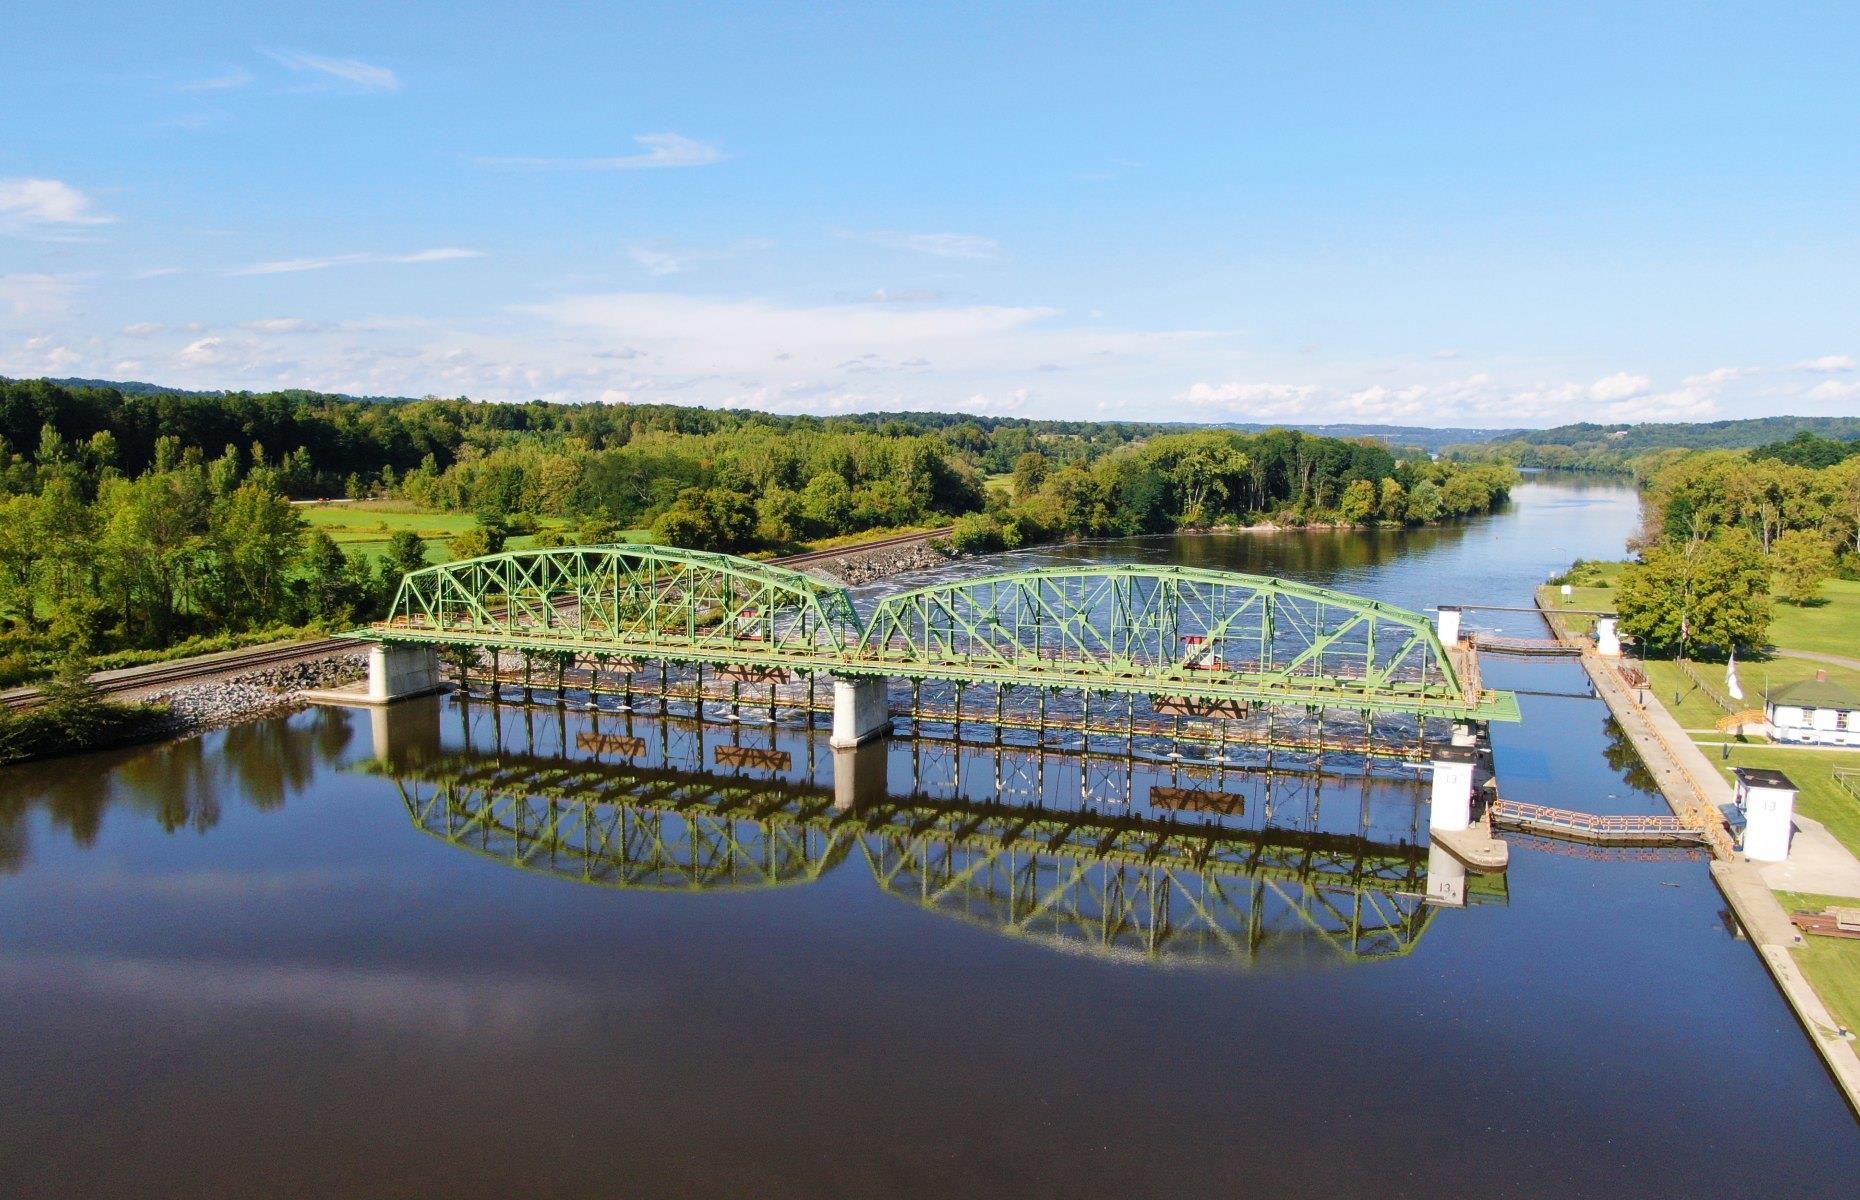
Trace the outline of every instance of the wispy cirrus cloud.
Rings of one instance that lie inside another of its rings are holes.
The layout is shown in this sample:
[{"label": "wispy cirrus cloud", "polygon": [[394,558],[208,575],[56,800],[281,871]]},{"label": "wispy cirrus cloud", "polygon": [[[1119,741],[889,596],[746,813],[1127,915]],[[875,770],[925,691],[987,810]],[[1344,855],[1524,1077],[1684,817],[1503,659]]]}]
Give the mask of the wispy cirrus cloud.
[{"label": "wispy cirrus cloud", "polygon": [[1000,257],[1001,246],[995,239],[979,235],[952,233],[916,233],[880,230],[865,231],[849,230],[834,230],[836,237],[942,258],[975,261],[993,260]]},{"label": "wispy cirrus cloud", "polygon": [[266,55],[289,70],[320,77],[362,92],[390,92],[399,90],[401,85],[397,74],[391,69],[356,59],[331,57],[295,50],[267,50]]},{"label": "wispy cirrus cloud", "polygon": [[116,217],[98,211],[90,197],[80,190],[60,180],[43,178],[14,177],[0,179],[0,231],[18,232],[31,227],[68,226],[93,226],[114,222]]},{"label": "wispy cirrus cloud", "polygon": [[268,261],[224,270],[223,274],[229,276],[252,276],[304,272],[344,266],[380,264],[415,264],[478,258],[484,257],[484,252],[473,249],[456,247],[440,247],[410,253],[390,254],[369,252],[340,254],[320,257]]},{"label": "wispy cirrus cloud", "polygon": [[690,167],[714,164],[723,160],[724,155],[717,146],[673,132],[638,134],[632,140],[642,148],[638,153],[613,156],[585,157],[481,156],[472,160],[479,166],[531,169],[597,170],[627,170]]},{"label": "wispy cirrus cloud", "polygon": [[235,67],[215,75],[185,82],[177,86],[176,90],[189,93],[229,91],[245,87],[254,82],[255,76],[249,71],[241,67]]}]

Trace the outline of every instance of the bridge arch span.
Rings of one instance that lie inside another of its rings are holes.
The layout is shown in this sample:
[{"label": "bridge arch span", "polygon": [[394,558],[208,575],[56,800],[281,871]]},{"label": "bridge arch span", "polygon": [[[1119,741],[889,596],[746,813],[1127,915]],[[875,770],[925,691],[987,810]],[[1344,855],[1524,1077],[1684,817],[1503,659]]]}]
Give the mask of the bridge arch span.
[{"label": "bridge arch span", "polygon": [[1348,704],[1352,693],[1368,708],[1463,710],[1477,705],[1427,616],[1397,606],[1284,579],[1188,567],[1113,565],[1050,568],[946,581],[884,597],[866,622],[858,658],[907,674],[927,664],[938,675],[966,669],[979,677],[1015,674],[1045,686],[1151,687],[1210,697],[1249,696],[1262,702]]},{"label": "bridge arch span", "polygon": [[616,544],[507,552],[424,568],[403,577],[387,620],[376,630],[400,638],[487,644],[499,639],[539,648],[553,641],[576,651],[684,653],[720,649],[773,656],[811,656],[844,652],[857,643],[863,628],[844,588],[801,572],[737,556],[654,545]]}]

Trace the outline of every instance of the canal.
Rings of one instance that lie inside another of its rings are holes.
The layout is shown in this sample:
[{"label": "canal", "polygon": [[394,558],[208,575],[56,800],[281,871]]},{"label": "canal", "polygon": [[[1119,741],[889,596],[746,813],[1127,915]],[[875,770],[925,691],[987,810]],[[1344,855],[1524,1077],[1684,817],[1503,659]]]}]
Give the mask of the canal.
[{"label": "canal", "polygon": [[[322,708],[166,745],[6,769],[0,791],[0,1195],[185,1197],[1460,1196],[1854,1196],[1860,1175],[1860,1131],[1747,943],[1736,937],[1702,860],[1669,854],[1601,861],[1554,845],[1514,843],[1511,870],[1461,909],[1423,906],[1425,820],[1415,779],[1268,776],[1148,758],[1132,769],[1073,753],[899,739],[868,761],[863,823],[837,821],[832,757],[820,735],[447,700],[405,703],[386,715]],[[1527,604],[1537,583],[1575,557],[1618,556],[1638,517],[1629,488],[1539,476],[1498,516],[1410,532],[1250,534],[1128,540],[1002,556],[1011,565],[1096,560],[1171,562],[1281,575],[1422,609],[1441,602]],[[1490,685],[1572,695],[1523,696],[1524,723],[1494,728],[1497,771],[1507,798],[1601,811],[1663,811],[1574,663],[1491,661]],[[675,814],[699,793],[736,814],[707,824]],[[1533,616],[1495,613],[1481,627],[1534,635]],[[1196,836],[1156,836],[1172,820]]]}]

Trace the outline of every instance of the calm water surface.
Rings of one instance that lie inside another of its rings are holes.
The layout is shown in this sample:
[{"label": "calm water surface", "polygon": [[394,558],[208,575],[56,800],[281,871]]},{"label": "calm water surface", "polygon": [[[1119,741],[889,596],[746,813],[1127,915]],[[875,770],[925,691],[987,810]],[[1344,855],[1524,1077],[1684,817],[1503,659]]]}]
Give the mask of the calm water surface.
[{"label": "calm water surface", "polygon": [[[1860,1195],[1860,1133],[1747,944],[1734,938],[1700,861],[1603,861],[1520,845],[1503,883],[1486,882],[1467,909],[1424,908],[1409,893],[1427,871],[1418,785],[1391,772],[1373,782],[1118,766],[1026,751],[897,742],[859,765],[866,825],[834,824],[835,768],[823,740],[769,726],[740,730],[449,700],[399,706],[387,717],[320,709],[170,745],[6,770],[0,790],[0,1196],[209,1196],[1842,1196]],[[1421,532],[1147,539],[1011,557],[1012,562],[1134,558],[1282,574],[1404,604],[1528,602],[1533,586],[1572,557],[1617,554],[1637,515],[1631,492],[1604,484],[1540,480],[1491,520]],[[1498,774],[1510,798],[1616,811],[1655,810],[1595,699],[1532,696],[1522,725],[1495,729]],[[1126,851],[1169,819],[1220,822],[1218,864],[1167,868],[1080,866],[1079,840]],[[1557,662],[1489,665],[1495,686],[1582,693],[1581,669]],[[740,815],[698,828],[704,854],[682,855],[679,818],[649,819],[699,795]],[[492,836],[518,819],[566,821],[551,847]],[[585,854],[590,795],[619,823],[600,854]],[[1225,815],[1182,809],[1182,788],[1231,798]],[[1493,613],[1477,623],[1524,634],[1535,618]],[[1045,825],[1004,806],[1039,799]],[[1105,923],[1111,891],[1131,921]]]}]

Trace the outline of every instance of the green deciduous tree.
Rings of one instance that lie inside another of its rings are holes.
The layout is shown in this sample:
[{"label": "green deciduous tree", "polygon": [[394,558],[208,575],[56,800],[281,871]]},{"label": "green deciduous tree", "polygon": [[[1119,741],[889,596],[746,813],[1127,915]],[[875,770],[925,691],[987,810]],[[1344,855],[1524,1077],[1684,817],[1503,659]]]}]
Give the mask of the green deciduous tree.
[{"label": "green deciduous tree", "polygon": [[1817,598],[1822,583],[1833,571],[1835,559],[1832,549],[1821,534],[1805,530],[1791,530],[1780,534],[1772,548],[1770,558],[1779,597],[1796,604],[1805,604]]},{"label": "green deciduous tree", "polygon": [[1049,473],[1049,464],[1045,454],[1031,450],[1021,454],[1015,459],[1011,474],[1015,497],[1030,497],[1039,490]]},{"label": "green deciduous tree", "polygon": [[1341,519],[1351,523],[1362,523],[1373,519],[1376,514],[1379,501],[1376,485],[1369,480],[1361,479],[1351,482],[1345,489],[1338,506],[1338,512]]},{"label": "green deciduous tree", "polygon": [[430,564],[425,542],[413,530],[401,529],[393,532],[388,539],[384,560],[395,577],[421,569]]},{"label": "green deciduous tree", "polygon": [[1754,536],[1734,529],[1714,539],[1693,539],[1679,544],[1665,543],[1646,549],[1641,560],[1621,572],[1617,593],[1622,631],[1653,652],[1690,651],[1701,646],[1719,652],[1764,644],[1770,618],[1768,591],[1769,567]]}]

